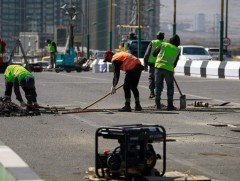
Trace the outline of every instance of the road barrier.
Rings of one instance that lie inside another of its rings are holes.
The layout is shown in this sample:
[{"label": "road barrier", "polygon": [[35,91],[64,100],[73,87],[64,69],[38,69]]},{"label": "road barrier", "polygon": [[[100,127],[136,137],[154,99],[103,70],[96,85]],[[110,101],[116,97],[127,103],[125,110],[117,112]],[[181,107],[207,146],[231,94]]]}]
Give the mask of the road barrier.
[{"label": "road barrier", "polygon": [[212,78],[234,79],[240,80],[240,62],[230,61],[183,61],[179,61],[176,68],[175,69],[175,74],[178,75],[182,75],[199,77]]},{"label": "road barrier", "polygon": [[[213,78],[234,79],[240,80],[240,62],[238,61],[178,61],[178,63],[175,69],[175,74],[177,75],[190,76],[198,77]],[[110,63],[103,62],[103,58],[97,61],[99,62],[94,61],[92,65],[93,71],[91,72],[96,73],[111,72],[113,71],[112,66],[112,64]],[[144,64],[143,59],[140,59],[141,63]]]}]

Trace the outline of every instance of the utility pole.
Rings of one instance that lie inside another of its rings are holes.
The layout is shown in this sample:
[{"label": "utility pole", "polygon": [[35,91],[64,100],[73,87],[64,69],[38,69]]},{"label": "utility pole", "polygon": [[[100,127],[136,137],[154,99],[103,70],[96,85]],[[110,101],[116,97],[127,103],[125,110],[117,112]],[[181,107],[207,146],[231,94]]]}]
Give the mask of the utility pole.
[{"label": "utility pole", "polygon": [[85,2],[87,5],[87,59],[91,58],[90,57],[90,49],[89,51],[90,47],[90,33],[89,35],[90,28],[89,23],[90,19],[89,14],[89,0],[85,0]]},{"label": "utility pole", "polygon": [[141,24],[140,19],[140,0],[138,0],[138,9],[137,7],[138,11],[137,10],[138,14],[138,59],[140,57],[141,53],[141,26],[140,22]]},{"label": "utility pole", "polygon": [[174,0],[174,8],[173,21],[173,35],[177,34],[176,33],[176,0]]},{"label": "utility pole", "polygon": [[224,0],[221,0],[221,13],[220,28],[220,39],[219,43],[220,41],[219,50],[220,50],[219,53],[220,53],[219,56],[220,61],[223,61],[223,37],[224,31],[223,33],[224,27]]},{"label": "utility pole", "polygon": [[110,14],[109,29],[109,50],[112,50],[112,0],[110,0],[109,8]]},{"label": "utility pole", "polygon": [[[225,27],[225,38],[228,38],[228,0],[226,0],[226,15],[225,22],[226,20],[225,24],[226,22]],[[225,46],[225,49],[227,49],[227,46]]]}]

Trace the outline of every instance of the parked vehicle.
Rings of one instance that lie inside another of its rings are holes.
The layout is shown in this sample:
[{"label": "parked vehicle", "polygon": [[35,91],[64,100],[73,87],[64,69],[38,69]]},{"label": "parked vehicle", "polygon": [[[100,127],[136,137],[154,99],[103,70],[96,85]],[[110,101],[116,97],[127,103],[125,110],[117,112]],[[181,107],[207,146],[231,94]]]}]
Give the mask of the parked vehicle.
[{"label": "parked vehicle", "polygon": [[43,70],[46,70],[50,68],[50,62],[48,61],[40,61],[36,62],[38,63],[42,66]]},{"label": "parked vehicle", "polygon": [[152,40],[141,40],[141,46],[140,57],[138,57],[138,40],[128,40],[126,43],[126,51],[139,58],[143,58],[148,46],[151,41]]},{"label": "parked vehicle", "polygon": [[32,62],[30,63],[29,64],[30,70],[34,72],[42,72],[43,70],[43,69],[42,65],[38,62]]},{"label": "parked vehicle", "polygon": [[[212,57],[214,61],[215,60],[219,60],[219,52],[220,54],[219,48],[206,48],[206,49]],[[232,57],[231,52],[226,49],[223,49],[223,60],[232,60]]]},{"label": "parked vehicle", "polygon": [[183,46],[179,46],[180,50],[180,55],[179,60],[187,61],[190,60],[196,60],[209,61],[213,60],[211,56],[208,52],[209,51],[206,51],[205,47],[201,46],[189,45],[181,45]]}]

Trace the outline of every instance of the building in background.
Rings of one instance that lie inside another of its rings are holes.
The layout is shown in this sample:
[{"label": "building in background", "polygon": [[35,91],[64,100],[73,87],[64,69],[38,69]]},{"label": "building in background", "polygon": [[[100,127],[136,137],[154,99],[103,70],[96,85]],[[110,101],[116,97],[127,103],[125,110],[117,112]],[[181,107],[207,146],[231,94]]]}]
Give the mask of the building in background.
[{"label": "building in background", "polygon": [[201,13],[199,15],[198,13],[195,17],[194,26],[194,30],[197,32],[205,32],[206,28],[205,27],[205,14]]},{"label": "building in background", "polygon": [[[69,32],[69,17],[61,8],[64,4],[68,5],[71,3],[74,8],[76,9],[77,15],[74,25],[74,38],[79,46],[87,46],[87,35],[90,34],[90,49],[96,49],[103,50],[108,48],[109,41],[110,5],[112,8],[112,42],[113,48],[117,48],[122,36],[136,31],[134,28],[126,28],[120,29],[118,25],[127,25],[134,26],[138,25],[138,14],[140,14],[141,19],[140,23],[142,27],[142,39],[150,39],[155,38],[156,33],[160,30],[160,0],[156,1],[140,0],[113,0],[111,5],[109,0],[60,0],[56,1],[50,0],[26,0],[22,1],[12,0],[0,0],[0,33],[6,42],[8,51],[11,51],[15,43],[14,38],[22,38],[25,51],[44,48],[45,44],[44,42],[46,38],[54,39],[58,45],[64,46],[66,41],[66,36]],[[140,8],[138,13],[138,2],[140,2]],[[34,36],[37,40],[32,40]]]}]

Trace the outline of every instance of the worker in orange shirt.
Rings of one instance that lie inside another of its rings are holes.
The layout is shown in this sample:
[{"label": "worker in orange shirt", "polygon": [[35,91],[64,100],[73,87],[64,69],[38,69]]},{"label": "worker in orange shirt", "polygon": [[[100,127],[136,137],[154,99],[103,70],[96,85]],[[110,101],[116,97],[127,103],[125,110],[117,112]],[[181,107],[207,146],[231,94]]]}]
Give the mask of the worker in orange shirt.
[{"label": "worker in orange shirt", "polygon": [[112,51],[108,50],[104,53],[104,62],[112,62],[114,71],[113,84],[111,91],[112,94],[116,93],[116,86],[118,83],[120,75],[120,70],[124,71],[126,72],[123,86],[125,97],[125,106],[120,109],[119,110],[119,111],[124,112],[131,112],[131,92],[132,90],[135,100],[135,111],[141,111],[142,109],[139,98],[138,84],[141,76],[141,72],[145,69],[144,68],[141,64],[140,60],[136,57],[129,53],[124,51],[114,54]]}]

